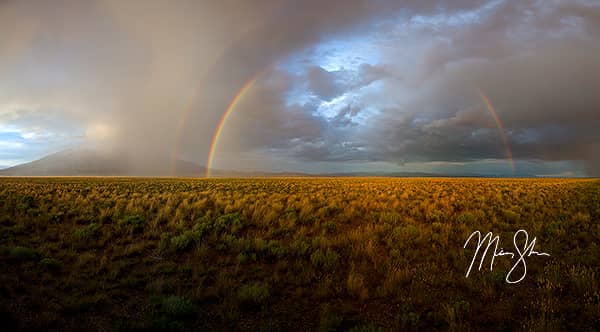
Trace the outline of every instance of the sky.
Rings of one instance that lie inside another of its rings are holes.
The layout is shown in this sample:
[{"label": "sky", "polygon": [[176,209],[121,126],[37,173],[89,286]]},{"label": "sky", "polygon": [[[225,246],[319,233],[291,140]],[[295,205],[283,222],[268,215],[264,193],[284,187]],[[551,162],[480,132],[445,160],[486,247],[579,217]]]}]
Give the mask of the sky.
[{"label": "sky", "polygon": [[600,3],[596,1],[420,0],[398,1],[374,0],[262,0],[252,1],[58,0],[52,1],[0,0],[0,168],[12,166],[66,149],[91,149],[95,151],[121,151],[141,160],[182,159],[220,169],[324,173],[347,172],[415,172],[501,176],[600,176],[600,155]]}]

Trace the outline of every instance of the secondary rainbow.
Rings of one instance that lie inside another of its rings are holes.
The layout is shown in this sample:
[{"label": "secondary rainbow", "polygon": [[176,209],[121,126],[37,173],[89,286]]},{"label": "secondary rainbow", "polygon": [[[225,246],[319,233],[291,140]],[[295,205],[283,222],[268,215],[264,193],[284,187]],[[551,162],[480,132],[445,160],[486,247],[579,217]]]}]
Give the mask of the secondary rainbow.
[{"label": "secondary rainbow", "polygon": [[185,126],[190,113],[191,113],[193,102],[195,99],[195,95],[191,94],[188,98],[185,103],[178,122],[175,133],[175,143],[171,154],[170,173],[171,176],[176,176],[176,166],[179,152],[178,149]]},{"label": "secondary rainbow", "polygon": [[495,122],[498,129],[505,148],[507,157],[509,161],[512,170],[513,176],[515,173],[515,164],[510,146],[507,139],[505,131],[504,126],[496,110],[490,100],[487,96],[482,89],[478,88],[477,91],[480,97],[491,114]]},{"label": "secondary rainbow", "polygon": [[242,87],[234,97],[229,104],[226,110],[223,114],[219,122],[216,130],[213,136],[208,155],[207,162],[206,172],[205,176],[210,178],[211,174],[212,164],[214,160],[215,152],[219,142],[220,137],[222,133],[224,127],[230,115],[244,96],[251,88],[261,75],[264,71],[261,71],[256,74],[242,86]]}]

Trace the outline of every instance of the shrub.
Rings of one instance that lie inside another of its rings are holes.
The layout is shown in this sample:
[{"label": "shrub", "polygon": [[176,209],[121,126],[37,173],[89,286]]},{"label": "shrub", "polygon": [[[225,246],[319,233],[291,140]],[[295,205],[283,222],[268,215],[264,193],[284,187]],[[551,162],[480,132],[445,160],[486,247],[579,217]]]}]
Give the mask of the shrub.
[{"label": "shrub", "polygon": [[216,219],[214,223],[214,227],[217,232],[222,232],[235,233],[241,229],[243,225],[241,215],[238,213],[232,213],[226,214],[221,216]]},{"label": "shrub", "polygon": [[189,248],[193,242],[192,238],[187,234],[185,233],[178,236],[173,237],[170,241],[172,250],[177,251],[182,251]]},{"label": "shrub", "polygon": [[321,309],[319,325],[319,331],[327,332],[332,331],[338,331],[343,321],[343,319],[339,315],[332,311],[329,305],[324,305]]},{"label": "shrub", "polygon": [[325,251],[318,249],[311,256],[311,261],[314,266],[323,268],[326,270],[334,270],[338,266],[339,256],[334,250],[328,249]]},{"label": "shrub", "polygon": [[408,238],[413,239],[414,239],[419,236],[420,232],[420,231],[415,225],[409,224],[404,227],[404,232]]},{"label": "shrub", "polygon": [[61,268],[62,267],[62,263],[60,261],[50,258],[44,258],[39,262],[40,266],[41,266],[47,269],[52,270],[57,270]]},{"label": "shrub", "polygon": [[389,212],[382,212],[379,217],[379,218],[382,223],[386,223],[394,225],[399,224],[402,220],[403,219],[402,215],[397,212],[393,211]]},{"label": "shrub", "polygon": [[504,209],[502,212],[504,218],[507,222],[512,223],[516,222],[519,220],[520,216],[520,214],[508,209]]},{"label": "shrub", "polygon": [[59,223],[63,220],[64,216],[64,212],[60,211],[57,212],[49,214],[49,220],[54,223]]},{"label": "shrub", "polygon": [[394,241],[393,246],[396,247],[402,247],[411,244],[416,244],[419,242],[419,238],[420,232],[419,228],[412,224],[408,223],[401,226],[397,226],[393,228],[392,233],[392,240]]},{"label": "shrub", "polygon": [[330,233],[334,233],[336,231],[337,227],[336,223],[333,221],[327,221],[324,226],[327,232]]},{"label": "shrub", "polygon": [[403,328],[409,329],[415,331],[417,331],[419,326],[420,319],[420,315],[414,311],[406,310],[401,313],[399,319],[400,317],[400,323]]},{"label": "shrub", "polygon": [[[174,320],[164,316],[153,319],[151,331],[169,331],[171,332],[186,331],[184,323],[177,320]],[[132,331],[132,330],[136,331],[136,329],[129,326],[125,326],[121,331]],[[141,331],[146,329],[138,328],[137,330]]]},{"label": "shrub", "polygon": [[196,241],[200,241],[201,240],[203,236],[207,234],[211,228],[211,224],[207,221],[206,222],[206,218],[202,218],[197,222],[196,222],[192,228],[191,234],[193,239]]},{"label": "shrub", "polygon": [[9,256],[13,259],[20,261],[34,261],[39,259],[39,253],[35,250],[31,248],[21,246],[17,246],[10,249],[9,250]]},{"label": "shrub", "polygon": [[368,289],[365,287],[364,278],[362,275],[354,272],[350,272],[348,276],[346,286],[347,286],[347,290],[350,295],[360,299],[360,300],[364,300],[368,298]]},{"label": "shrub", "polygon": [[445,317],[446,323],[448,324],[451,331],[460,331],[465,329],[464,323],[465,319],[467,318],[470,311],[470,304],[463,300],[459,300],[451,304],[445,304],[442,306]]},{"label": "shrub", "polygon": [[302,239],[297,239],[292,242],[290,246],[290,250],[298,257],[303,257],[307,256],[310,251],[311,247],[310,243]]},{"label": "shrub", "polygon": [[129,227],[132,231],[137,232],[143,230],[144,227],[146,223],[146,221],[144,217],[140,215],[127,215],[123,217],[122,217],[118,224],[122,227]]},{"label": "shrub", "polygon": [[86,241],[96,237],[99,233],[99,231],[101,227],[100,225],[95,223],[92,223],[88,225],[74,230],[72,234],[74,239],[81,241]]},{"label": "shrub", "polygon": [[242,252],[240,253],[239,253],[236,259],[238,263],[242,264],[248,261],[248,255],[246,253]]},{"label": "shrub", "polygon": [[35,208],[36,206],[36,201],[34,197],[30,196],[26,195],[28,196],[24,196],[21,198],[21,202],[17,205],[20,210],[24,210],[26,211],[32,208]]},{"label": "shrub", "polygon": [[382,332],[385,330],[381,328],[374,324],[370,323],[371,324],[359,325],[354,327],[347,331],[352,332]]},{"label": "shrub", "polygon": [[194,311],[194,307],[191,301],[185,298],[173,295],[163,299],[161,303],[161,311],[165,314],[172,317],[182,317],[191,315]]},{"label": "shrub", "polygon": [[259,305],[264,304],[270,295],[270,291],[268,286],[264,284],[260,283],[254,283],[241,286],[238,290],[237,297],[240,302],[245,305]]},{"label": "shrub", "polygon": [[467,225],[471,224],[475,221],[475,217],[472,213],[466,212],[464,212],[459,215],[456,220],[459,223],[463,224],[467,224]]},{"label": "shrub", "polygon": [[162,233],[158,244],[158,250],[161,252],[165,252],[169,250],[171,242],[171,238],[169,233]]},{"label": "shrub", "polygon": [[266,247],[269,256],[273,258],[280,259],[284,257],[287,253],[287,251],[285,247],[281,246],[278,241],[273,240],[271,240],[267,242],[267,249]]}]

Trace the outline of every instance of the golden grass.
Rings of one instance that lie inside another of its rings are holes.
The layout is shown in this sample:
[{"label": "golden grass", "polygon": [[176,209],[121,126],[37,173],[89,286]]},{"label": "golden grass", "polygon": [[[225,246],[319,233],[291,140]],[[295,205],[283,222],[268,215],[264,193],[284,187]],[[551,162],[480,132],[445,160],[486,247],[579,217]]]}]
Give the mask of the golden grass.
[{"label": "golden grass", "polygon": [[[357,330],[490,330],[551,329],[592,330],[600,321],[600,293],[598,280],[600,261],[600,182],[592,179],[363,178],[184,179],[76,178],[0,178],[0,318],[18,328],[72,330],[182,330],[196,328],[212,330],[305,330],[310,329]],[[463,249],[464,240],[475,230],[495,232],[509,245],[513,233],[522,227],[538,239],[537,249],[551,253],[551,257],[528,259],[528,275],[522,283],[508,286],[503,279],[512,265],[498,257],[494,271],[479,271],[467,279],[464,275],[472,252]]]}]

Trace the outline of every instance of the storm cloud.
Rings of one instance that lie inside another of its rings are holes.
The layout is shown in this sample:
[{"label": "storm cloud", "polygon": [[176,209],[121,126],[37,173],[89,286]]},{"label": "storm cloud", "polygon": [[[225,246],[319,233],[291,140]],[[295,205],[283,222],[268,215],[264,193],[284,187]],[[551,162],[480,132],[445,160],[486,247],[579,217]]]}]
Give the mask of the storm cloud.
[{"label": "storm cloud", "polygon": [[[226,123],[218,148],[218,167],[236,169],[241,163],[252,169],[281,169],[290,165],[300,171],[307,165],[325,163],[335,172],[335,165],[381,163],[402,167],[405,163],[436,164],[505,161],[509,149],[518,166],[520,162],[582,164],[584,175],[600,175],[599,94],[595,91],[600,81],[600,5],[586,1],[313,1],[107,1],[61,1],[46,4],[35,1],[2,1],[0,9],[0,129],[31,138],[52,137],[57,142],[46,145],[47,152],[65,147],[66,142],[123,150],[148,161],[148,155],[172,156],[205,164],[215,130],[225,110],[246,82],[256,79]],[[499,127],[477,91],[483,92],[491,101],[502,123]],[[9,159],[19,159],[13,143]],[[44,152],[38,146],[30,156]],[[502,132],[506,135],[508,146],[503,145]]]},{"label": "storm cloud", "polygon": [[[397,38],[398,47],[386,47],[378,68],[385,68],[361,84],[356,84],[348,70],[328,70],[307,66],[305,71],[308,93],[315,97],[301,104],[309,114],[320,114],[324,123],[318,122],[310,130],[313,135],[295,137],[282,142],[275,137],[268,146],[287,146],[279,152],[310,161],[384,161],[394,163],[417,162],[468,162],[508,158],[508,149],[515,160],[537,162],[582,161],[587,175],[598,175],[599,117],[600,96],[595,91],[600,82],[600,62],[596,59],[599,49],[597,5],[588,3],[540,3],[500,2],[465,14],[463,23],[442,15],[414,20],[403,27],[424,41],[419,56],[408,61],[394,58],[403,47],[403,38]],[[261,109],[266,118],[285,112],[280,105],[264,104],[251,106]],[[498,125],[477,91],[487,94],[501,120]],[[360,114],[374,108],[376,112],[359,121]],[[388,31],[369,32],[388,35],[393,40],[397,37]],[[329,115],[324,115],[318,110],[327,104]],[[364,77],[359,66],[354,71],[355,76]],[[375,83],[377,92],[364,92]],[[507,136],[508,146],[503,143],[501,131]]]}]

